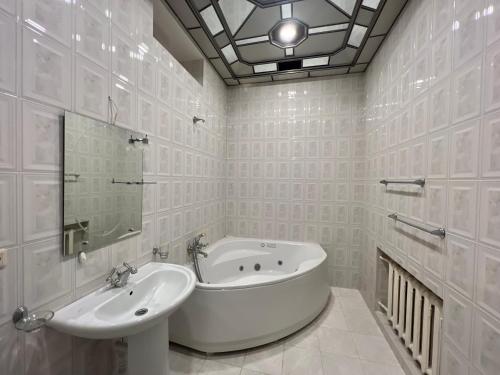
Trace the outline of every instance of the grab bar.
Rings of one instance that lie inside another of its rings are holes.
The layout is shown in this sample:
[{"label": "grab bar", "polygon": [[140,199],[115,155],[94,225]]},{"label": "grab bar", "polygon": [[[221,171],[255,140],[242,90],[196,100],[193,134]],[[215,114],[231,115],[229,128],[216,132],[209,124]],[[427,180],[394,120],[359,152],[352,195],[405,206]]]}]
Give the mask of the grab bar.
[{"label": "grab bar", "polygon": [[444,228],[431,229],[409,221],[405,218],[402,218],[398,217],[397,213],[393,213],[393,214],[388,215],[388,217],[412,227],[420,230],[435,236],[437,236],[444,240],[446,233],[446,232]]},{"label": "grab bar", "polygon": [[407,180],[390,180],[385,179],[378,181],[382,184],[383,184],[387,186],[389,184],[409,184],[418,185],[423,188],[425,184],[425,179]]},{"label": "grab bar", "polygon": [[117,184],[136,185],[140,185],[153,184],[157,184],[157,182],[145,182],[144,180],[138,181],[121,181],[115,180],[115,178],[112,179],[112,184]]}]

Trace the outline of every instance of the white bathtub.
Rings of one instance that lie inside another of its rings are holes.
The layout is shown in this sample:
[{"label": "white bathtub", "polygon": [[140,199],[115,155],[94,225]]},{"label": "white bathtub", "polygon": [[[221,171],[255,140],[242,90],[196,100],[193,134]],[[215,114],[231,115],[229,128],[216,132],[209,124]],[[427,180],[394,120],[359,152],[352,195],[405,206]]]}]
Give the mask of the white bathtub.
[{"label": "white bathtub", "polygon": [[275,341],[292,333],[308,324],[321,312],[328,300],[330,292],[327,275],[326,253],[318,244],[228,237],[219,241],[207,248],[208,258],[200,258],[200,267],[204,283],[197,283],[195,290],[186,302],[169,318],[170,341],[208,353],[232,351],[253,347]]}]

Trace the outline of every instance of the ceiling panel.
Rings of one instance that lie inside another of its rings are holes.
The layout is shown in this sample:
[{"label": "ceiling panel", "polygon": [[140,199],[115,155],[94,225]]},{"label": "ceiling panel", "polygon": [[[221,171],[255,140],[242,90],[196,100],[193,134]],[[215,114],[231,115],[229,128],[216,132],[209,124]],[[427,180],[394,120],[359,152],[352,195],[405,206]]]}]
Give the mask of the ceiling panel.
[{"label": "ceiling panel", "polygon": [[235,36],[236,39],[244,39],[257,36],[260,36],[268,33],[271,28],[278,22],[281,20],[280,6],[269,8],[256,8]]},{"label": "ceiling panel", "polygon": [[348,22],[349,18],[331,4],[324,0],[306,0],[294,3],[293,2],[292,11],[293,17],[300,20],[311,27]]},{"label": "ceiling panel", "polygon": [[210,61],[216,70],[222,78],[231,78],[232,76],[225,64],[221,58],[217,58],[215,59],[211,59]]},{"label": "ceiling panel", "polygon": [[260,43],[256,44],[242,46],[239,46],[239,50],[242,58],[245,62],[253,63],[257,63],[266,61],[271,60],[277,60],[285,57],[284,49],[280,48],[269,43]]},{"label": "ceiling panel", "polygon": [[199,28],[197,29],[193,29],[189,31],[190,34],[207,58],[219,57],[219,55],[216,49],[203,29]]},{"label": "ceiling panel", "polygon": [[354,57],[355,57],[358,50],[358,49],[350,47],[346,47],[346,48],[340,51],[334,55],[330,57],[330,61],[329,64],[332,65],[350,65],[353,61]]},{"label": "ceiling panel", "polygon": [[386,0],[383,10],[380,15],[372,31],[371,35],[380,35],[387,34],[392,26],[396,18],[406,4],[408,0]]},{"label": "ceiling panel", "polygon": [[[383,0],[379,1],[353,0],[164,0],[182,24],[228,85],[269,81],[273,78],[277,80],[354,73],[365,71],[408,0]],[[317,61],[320,56],[329,63],[328,67],[315,65],[304,68],[304,61]],[[262,66],[273,66],[276,72],[263,74]],[[282,14],[281,7],[287,3],[287,14]]]},{"label": "ceiling panel", "polygon": [[311,35],[302,43],[294,49],[295,56],[305,57],[306,56],[317,55],[321,55],[335,52],[344,46],[343,44],[346,33],[344,32],[334,32],[330,33],[326,33],[322,34]]},{"label": "ceiling panel", "polygon": [[318,77],[327,76],[338,75],[347,74],[349,69],[350,68],[346,67],[344,68],[339,68],[327,69],[312,71],[310,72],[310,76],[313,77]]},{"label": "ceiling panel", "polygon": [[285,73],[277,75],[278,74],[276,74],[272,76],[274,81],[288,80],[295,79],[300,79],[307,78],[308,76],[308,72],[297,72],[295,73]]},{"label": "ceiling panel", "polygon": [[371,37],[367,40],[365,45],[357,61],[357,63],[369,63],[378,49],[380,45],[383,41],[385,37],[386,36],[374,36],[376,37]]}]

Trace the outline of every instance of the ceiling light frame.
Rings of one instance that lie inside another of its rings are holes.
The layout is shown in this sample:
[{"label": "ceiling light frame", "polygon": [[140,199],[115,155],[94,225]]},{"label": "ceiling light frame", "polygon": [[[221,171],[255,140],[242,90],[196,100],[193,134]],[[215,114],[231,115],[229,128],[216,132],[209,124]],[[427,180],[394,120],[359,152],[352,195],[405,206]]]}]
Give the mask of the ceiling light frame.
[{"label": "ceiling light frame", "polygon": [[[273,26],[269,32],[269,41],[274,45],[278,47],[283,49],[290,48],[295,48],[307,39],[308,35],[308,31],[309,27],[305,23],[294,18],[289,18],[287,19],[283,19],[278,22]],[[293,41],[287,42],[280,40],[279,34],[281,30],[290,25],[294,25],[296,28],[297,35]]]}]

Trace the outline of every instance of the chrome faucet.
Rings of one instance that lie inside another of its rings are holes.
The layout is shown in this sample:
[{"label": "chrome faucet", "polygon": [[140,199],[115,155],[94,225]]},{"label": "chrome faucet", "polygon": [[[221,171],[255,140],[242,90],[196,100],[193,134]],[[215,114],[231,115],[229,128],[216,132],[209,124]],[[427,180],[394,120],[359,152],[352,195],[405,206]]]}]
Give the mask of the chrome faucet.
[{"label": "chrome faucet", "polygon": [[136,267],[132,266],[125,262],[124,261],[122,266],[113,267],[106,279],[107,283],[108,281],[112,287],[123,287],[126,285],[131,274],[135,274],[138,272]]},{"label": "chrome faucet", "polygon": [[201,255],[206,258],[209,255],[205,252],[201,250],[209,245],[208,244],[202,243],[201,240],[206,236],[203,232],[195,237],[190,241],[189,241],[187,249],[188,254],[192,256],[194,259],[197,255]]}]

